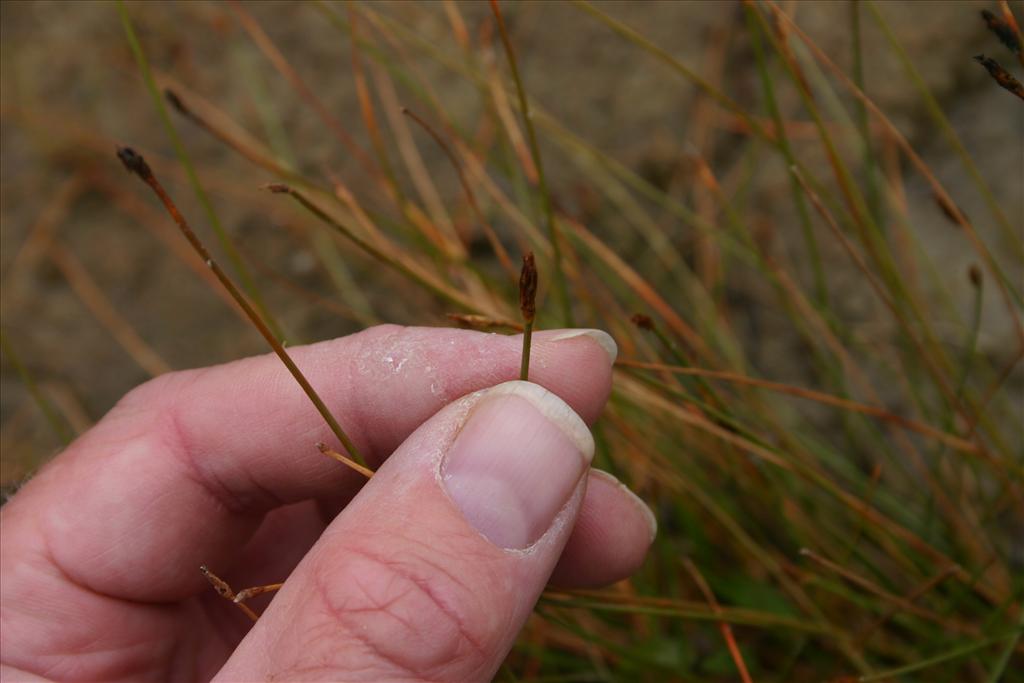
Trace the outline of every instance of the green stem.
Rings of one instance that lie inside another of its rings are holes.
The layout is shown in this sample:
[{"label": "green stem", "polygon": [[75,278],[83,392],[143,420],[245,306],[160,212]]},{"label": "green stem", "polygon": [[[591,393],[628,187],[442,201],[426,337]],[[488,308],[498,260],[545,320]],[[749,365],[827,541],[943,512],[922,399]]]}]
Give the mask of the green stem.
[{"label": "green stem", "polygon": [[176,129],[173,124],[151,71],[149,64],[138,38],[129,14],[122,0],[117,0],[117,7],[128,42],[133,53],[146,86],[149,91],[161,120],[197,197],[204,210],[218,240],[232,265],[244,289],[277,339],[282,340],[284,336],[282,329],[268,311],[256,283],[219,219],[211,201],[201,184],[193,164]]},{"label": "green stem", "polygon": [[23,363],[4,333],[0,329],[0,345],[4,354],[14,367],[26,388],[53,431],[64,446],[69,445],[73,436],[48,399],[39,388],[27,367]]},{"label": "green stem", "polygon": [[888,679],[929,668],[939,664],[963,657],[983,648],[999,643],[1006,640],[1012,648],[1021,634],[1021,628],[1017,628],[1012,631],[971,643],[957,648],[949,649],[938,655],[901,667],[860,677],[859,681],[864,682]]}]

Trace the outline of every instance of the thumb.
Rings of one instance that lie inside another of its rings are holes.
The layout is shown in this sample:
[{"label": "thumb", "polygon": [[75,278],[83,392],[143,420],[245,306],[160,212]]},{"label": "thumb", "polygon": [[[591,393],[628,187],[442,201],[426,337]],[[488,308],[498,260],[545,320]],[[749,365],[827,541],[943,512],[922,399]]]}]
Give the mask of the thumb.
[{"label": "thumb", "polygon": [[381,680],[489,680],[500,665],[542,591],[571,532],[582,500],[594,442],[584,422],[558,397],[534,383],[508,382],[457,400],[426,422],[400,446],[346,509],[332,523],[219,674],[225,680],[287,679]]}]

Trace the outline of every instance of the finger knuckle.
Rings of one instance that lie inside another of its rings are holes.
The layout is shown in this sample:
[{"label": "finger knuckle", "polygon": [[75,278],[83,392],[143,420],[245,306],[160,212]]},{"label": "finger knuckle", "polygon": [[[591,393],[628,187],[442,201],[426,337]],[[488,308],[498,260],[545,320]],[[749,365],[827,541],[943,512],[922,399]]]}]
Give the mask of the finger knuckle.
[{"label": "finger knuckle", "polygon": [[485,660],[484,649],[476,636],[483,614],[479,597],[455,575],[416,551],[402,557],[383,555],[365,547],[348,548],[342,563],[334,563],[329,572],[317,572],[317,587],[326,620],[317,638],[336,645],[341,641],[360,650],[369,665],[371,675],[437,680],[449,678],[456,670],[462,676],[479,668]]}]

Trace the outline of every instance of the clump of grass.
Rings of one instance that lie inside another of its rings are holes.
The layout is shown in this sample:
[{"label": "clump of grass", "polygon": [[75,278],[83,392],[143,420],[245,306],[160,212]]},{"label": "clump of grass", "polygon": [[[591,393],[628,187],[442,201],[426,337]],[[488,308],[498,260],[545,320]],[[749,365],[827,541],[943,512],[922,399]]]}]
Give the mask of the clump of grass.
[{"label": "clump of grass", "polygon": [[[358,174],[330,170],[282,153],[282,138],[247,130],[217,93],[196,93],[150,70],[125,8],[121,13],[147,85],[170,88],[168,100],[188,125],[198,126],[271,177],[270,192],[293,199],[280,207],[324,266],[382,264],[357,290],[386,286],[403,294],[389,310],[402,321],[524,333],[522,379],[528,378],[532,325],[579,323],[611,331],[621,349],[607,412],[595,428],[596,462],[626,482],[657,510],[661,531],[648,561],[634,579],[601,591],[548,591],[501,672],[509,680],[1008,680],[1022,665],[1024,482],[1018,389],[1011,378],[1024,357],[1018,261],[1024,249],[1015,217],[972,158],[943,102],[931,92],[916,65],[930,56],[910,54],[880,5],[863,1],[850,7],[851,70],[807,33],[788,3],[746,2],[730,48],[708,54],[714,72],[747,58],[757,89],[745,91],[680,58],[614,15],[614,8],[579,1],[574,21],[607,29],[604,39],[629,45],[669,88],[692,92],[703,112],[690,131],[706,140],[666,184],[655,182],[593,143],[531,96],[524,65],[540,59],[502,13],[527,10],[494,2],[472,31],[460,5],[314,4],[326,26],[347,41],[365,136],[358,135],[325,104],[326,83],[296,67],[245,7],[231,5],[247,50],[322,125],[324,144],[357,162]],[[928,134],[961,167],[968,182],[948,187],[874,96],[862,52],[868,35],[880,36],[921,105]],[[917,225],[933,218],[955,234],[976,265],[951,275],[933,263]],[[785,193],[768,208],[751,200],[749,185],[770,164],[786,170]],[[1008,3],[985,15],[994,51],[1020,44]],[[480,104],[470,114],[444,98],[437,71],[471,88]],[[984,319],[1002,316],[1011,332],[1003,354],[983,352]],[[914,177],[935,199],[924,218],[907,208],[905,184]],[[426,131],[445,157],[438,169],[428,168],[407,121]],[[871,301],[871,326],[843,308],[850,291]],[[337,305],[365,320],[384,317],[370,302],[352,298]],[[146,223],[154,220],[123,190],[96,183]],[[518,311],[508,253],[528,253],[521,275]],[[553,160],[588,190],[587,202],[574,201]],[[537,300],[536,270],[545,276],[553,302]],[[168,117],[166,127],[184,165],[188,158]],[[793,352],[765,355],[769,342],[784,342]],[[260,255],[239,252],[239,274]],[[424,26],[449,26],[451,35],[426,35]],[[441,181],[454,173],[459,185],[448,192]],[[253,276],[254,293],[270,282]]]},{"label": "clump of grass", "polygon": [[[1005,372],[977,353],[981,283],[991,278],[1014,322],[1022,294],[946,188],[866,91],[863,66],[849,77],[774,3],[745,5],[768,117],[744,107],[719,87],[598,7],[579,1],[580,20],[597,19],[744,125],[749,154],[775,155],[792,171],[789,196],[800,218],[809,282],[753,228],[728,169],[697,158],[698,177],[716,211],[696,213],[671,192],[654,186],[571,134],[528,96],[513,37],[496,2],[491,13],[509,68],[507,78],[474,50],[456,5],[445,7],[459,52],[425,41],[391,14],[373,6],[318,7],[351,41],[363,116],[374,150],[366,152],[320,104],[314,90],[246,11],[236,12],[257,47],[357,159],[378,191],[361,199],[338,183],[270,164],[257,142],[222,133],[181,105],[184,114],[280,178],[267,188],[294,198],[303,212],[341,236],[343,253],[363,252],[434,298],[462,326],[516,330],[506,286],[510,245],[526,252],[518,286],[524,345],[520,378],[528,379],[530,338],[537,313],[537,261],[547,265],[562,321],[578,315],[617,334],[623,349],[607,416],[597,434],[605,464],[656,504],[664,531],[640,576],[611,591],[550,592],[506,665],[506,673],[659,679],[667,674],[806,680],[849,673],[869,679],[931,671],[942,663],[962,679],[998,679],[1014,655],[1022,599],[1002,520],[1023,502],[1020,456],[995,411],[1003,410]],[[925,261],[901,205],[889,202],[882,160],[893,154],[906,157],[980,258],[966,283],[977,295],[971,319],[963,324],[967,351],[954,353],[932,327],[936,316],[950,317],[948,302],[924,298],[901,264]],[[606,244],[609,229],[580,220],[561,207],[539,154],[544,135],[641,235],[659,237],[650,212],[660,210],[701,236],[713,264],[696,275],[667,237],[657,259],[635,268]],[[770,377],[772,369],[752,360],[758,340],[738,333],[716,288],[737,267],[758,275],[807,351],[816,386],[801,386]],[[836,242],[892,324],[898,341],[892,353],[870,349],[855,325],[830,307],[835,295],[820,245]],[[393,129],[397,80],[406,99],[401,111],[434,139],[458,177],[461,193],[442,209],[430,198],[441,196],[408,135],[389,142],[370,98],[375,87]],[[479,88],[485,120],[499,133],[481,145],[409,61],[410,51],[437,62]],[[924,100],[1001,226],[1007,219],[936,102]],[[850,157],[822,103],[842,93],[852,98],[858,154]],[[724,663],[702,672],[688,643],[716,624]],[[831,183],[801,155],[812,142],[824,151]],[[831,410],[831,418],[810,421],[784,396]],[[474,224],[452,243],[452,214],[464,208]],[[798,112],[812,121],[800,148],[789,138]],[[490,245],[489,258],[470,258],[466,244],[477,234]],[[803,112],[784,110],[777,95],[785,87],[796,92]],[[861,66],[860,13],[854,12],[854,63]],[[415,188],[404,188],[395,157],[406,165]],[[878,370],[900,377],[896,386],[880,386]],[[682,283],[682,299],[664,296],[671,283]],[[883,15],[869,4],[869,16],[887,33]],[[503,236],[494,227],[503,223],[518,227]],[[545,230],[534,227],[534,205]],[[523,135],[509,110],[522,116]],[[998,651],[994,668],[982,660]],[[885,36],[903,58],[894,34]]]}]

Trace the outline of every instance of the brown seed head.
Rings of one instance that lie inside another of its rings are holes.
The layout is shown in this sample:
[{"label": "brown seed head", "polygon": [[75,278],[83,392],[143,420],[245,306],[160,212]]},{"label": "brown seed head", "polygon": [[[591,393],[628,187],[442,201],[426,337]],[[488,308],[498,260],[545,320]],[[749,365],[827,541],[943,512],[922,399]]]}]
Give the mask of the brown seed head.
[{"label": "brown seed head", "polygon": [[519,283],[520,305],[523,318],[526,323],[531,323],[534,319],[536,311],[536,296],[538,280],[538,273],[533,252],[527,252],[523,257],[523,264]]},{"label": "brown seed head", "polygon": [[648,315],[637,313],[632,316],[630,320],[635,325],[642,330],[650,331],[654,329],[654,323],[652,318]]},{"label": "brown seed head", "polygon": [[982,280],[983,276],[981,268],[976,264],[972,264],[969,268],[968,272],[969,280],[974,287],[980,287],[982,284]]},{"label": "brown seed head", "polygon": [[152,172],[148,165],[142,156],[130,147],[117,147],[117,155],[124,165],[126,169],[140,177],[142,180],[147,181],[152,178]]},{"label": "brown seed head", "polygon": [[164,94],[165,98],[170,105],[182,115],[189,116],[190,112],[184,103],[176,93],[171,88],[164,88]]},{"label": "brown seed head", "polygon": [[938,207],[949,221],[955,225],[960,225],[960,221],[957,216],[958,212],[966,221],[966,216],[961,209],[953,204],[951,200],[944,196],[934,192],[932,196]]},{"label": "brown seed head", "polygon": [[1022,99],[1024,99],[1024,86],[1011,74],[995,60],[980,53],[973,58],[985,68],[998,85]]},{"label": "brown seed head", "polygon": [[1020,53],[1021,49],[1021,45],[1015,30],[1005,21],[987,10],[982,10],[981,15],[989,28],[1005,46],[1015,53]]}]

